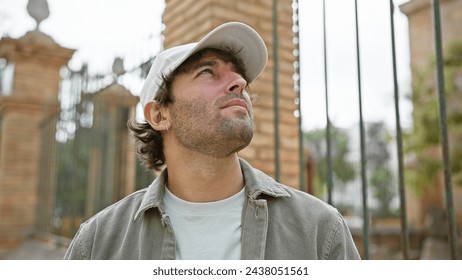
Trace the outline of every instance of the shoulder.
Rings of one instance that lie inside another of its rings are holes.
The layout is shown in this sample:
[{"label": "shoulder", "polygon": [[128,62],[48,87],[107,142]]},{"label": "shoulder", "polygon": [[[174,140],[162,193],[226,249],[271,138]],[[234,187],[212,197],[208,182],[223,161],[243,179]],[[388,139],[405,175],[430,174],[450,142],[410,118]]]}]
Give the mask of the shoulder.
[{"label": "shoulder", "polygon": [[118,231],[122,231],[126,228],[130,226],[135,222],[134,217],[140,206],[146,193],[146,188],[135,192],[127,196],[113,204],[100,211],[90,218],[81,224],[79,231],[77,233],[75,238],[79,238],[89,240],[96,238],[102,233],[109,235]]},{"label": "shoulder", "polygon": [[[343,217],[336,208],[314,196],[296,189],[282,185],[286,192],[290,194],[290,197],[273,198],[269,198],[268,203],[268,209],[270,212],[270,223],[273,231],[279,232],[283,229],[290,229],[290,232],[286,232],[286,235],[292,236],[295,243],[302,247],[305,246],[305,251],[316,250],[316,258],[321,259],[358,259],[359,255],[356,248],[348,227]],[[303,244],[296,241],[296,239],[303,236]]]},{"label": "shoulder", "polygon": [[146,191],[147,190],[139,190],[129,195],[100,211],[83,223],[82,224],[77,235],[79,235],[83,238],[89,238],[96,235],[102,230],[106,232],[117,230],[121,230],[134,222],[135,215],[140,206]]},{"label": "shoulder", "polygon": [[107,207],[102,210],[89,219],[84,223],[92,223],[96,221],[106,221],[110,222],[111,220],[116,219],[120,221],[120,218],[133,219],[141,204],[145,195],[146,195],[147,189],[143,189],[135,192],[129,195]]},{"label": "shoulder", "polygon": [[254,199],[263,198],[268,201],[268,205],[270,212],[272,209],[279,215],[286,215],[309,218],[313,221],[313,218],[320,219],[338,219],[339,215],[336,209],[320,199],[307,193],[280,183],[261,171],[252,167],[249,163],[242,159],[240,161],[248,190],[248,196]]},{"label": "shoulder", "polygon": [[[127,234],[127,230],[131,228],[136,228],[134,217],[146,192],[145,189],[133,193],[100,211],[96,214],[81,224],[79,229],[75,235],[65,255],[65,259],[84,259],[111,258],[111,254],[103,255],[112,248],[114,242],[122,242],[120,234]],[[95,246],[99,248],[97,251],[94,251]]]},{"label": "shoulder", "polygon": [[346,228],[346,224],[344,219],[337,209],[320,199],[308,193],[283,185],[281,186],[291,196],[276,198],[267,198],[268,202],[268,208],[273,222],[277,221],[278,223],[290,225],[289,227],[293,229],[305,233],[309,232],[313,234],[315,233],[321,235],[323,240],[329,236],[333,237]]},{"label": "shoulder", "polygon": [[337,219],[341,216],[340,215],[336,208],[335,208],[324,201],[312,195],[294,188],[284,185],[280,186],[291,196],[286,198],[282,198],[278,200],[280,204],[293,209],[293,211],[309,217],[313,217],[313,216],[326,219],[326,218]]}]

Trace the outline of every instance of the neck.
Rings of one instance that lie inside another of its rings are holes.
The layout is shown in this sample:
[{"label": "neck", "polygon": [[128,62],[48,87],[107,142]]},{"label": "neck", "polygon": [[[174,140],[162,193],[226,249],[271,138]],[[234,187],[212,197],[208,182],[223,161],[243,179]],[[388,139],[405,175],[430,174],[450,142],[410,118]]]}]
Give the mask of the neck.
[{"label": "neck", "polygon": [[166,157],[168,172],[168,188],[174,195],[184,200],[192,202],[208,202],[220,200],[227,198],[239,192],[244,185],[244,180],[237,154],[235,153],[226,158],[219,159],[192,152],[176,154],[166,152]]}]

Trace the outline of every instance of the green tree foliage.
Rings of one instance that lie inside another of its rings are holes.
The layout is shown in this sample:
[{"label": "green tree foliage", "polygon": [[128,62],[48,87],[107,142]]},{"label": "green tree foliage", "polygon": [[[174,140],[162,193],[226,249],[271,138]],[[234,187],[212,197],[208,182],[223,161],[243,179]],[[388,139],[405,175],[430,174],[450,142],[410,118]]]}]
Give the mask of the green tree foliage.
[{"label": "green tree foliage", "polygon": [[[348,134],[340,129],[333,126],[331,126],[331,141],[332,157],[333,179],[335,185],[344,185],[356,178],[356,172],[353,163],[348,160],[347,156],[349,152],[349,141]],[[316,165],[316,172],[315,183],[318,192],[324,192],[327,185],[327,154],[326,129],[320,129],[307,132],[304,133],[304,138],[310,150],[312,157],[312,159]]]},{"label": "green tree foliage", "polygon": [[394,177],[389,166],[390,154],[388,144],[390,138],[384,123],[382,122],[376,122],[368,124],[367,128],[367,145],[366,152],[369,181],[370,186],[375,199],[378,201],[379,206],[374,213],[375,216],[380,217],[388,217],[393,214],[391,209],[390,204],[396,195],[396,185],[394,181]]},{"label": "green tree foliage", "polygon": [[[394,177],[389,167],[390,154],[388,144],[390,138],[387,130],[383,122],[371,123],[367,126],[367,143],[366,153],[368,165],[368,181],[373,194],[379,205],[374,214],[378,217],[388,217],[394,214],[390,206],[391,201],[396,197]],[[357,176],[357,163],[348,158],[349,154],[349,136],[347,132],[336,127],[331,127],[331,144],[332,168],[334,188],[345,187],[348,183],[353,181]],[[312,160],[315,164],[316,170],[314,181],[317,193],[321,193],[325,191],[327,187],[327,150],[326,129],[320,129],[304,133],[304,138],[310,150]],[[346,207],[344,204],[339,207]]]},{"label": "green tree foliage", "polygon": [[374,196],[379,201],[379,206],[375,214],[378,217],[388,217],[393,215],[393,212],[390,207],[390,204],[397,194],[394,190],[393,175],[390,169],[384,165],[373,170],[370,180],[370,184],[373,188]]},{"label": "green tree foliage", "polygon": [[[440,155],[439,116],[437,90],[437,84],[435,80],[435,63],[434,58],[431,58],[427,67],[418,70],[413,83],[413,91],[412,100],[414,108],[413,117],[413,131],[407,134],[405,138],[405,145],[406,153],[414,158],[414,163],[406,173],[406,185],[413,189],[417,194],[421,194],[426,188],[434,185],[436,180],[437,174],[441,171],[443,166]],[[462,186],[462,146],[460,145],[462,138],[462,112],[460,109],[462,105],[462,41],[454,41],[446,45],[444,67],[446,100],[447,106],[447,121],[449,133],[451,155],[451,168],[455,185]]]}]

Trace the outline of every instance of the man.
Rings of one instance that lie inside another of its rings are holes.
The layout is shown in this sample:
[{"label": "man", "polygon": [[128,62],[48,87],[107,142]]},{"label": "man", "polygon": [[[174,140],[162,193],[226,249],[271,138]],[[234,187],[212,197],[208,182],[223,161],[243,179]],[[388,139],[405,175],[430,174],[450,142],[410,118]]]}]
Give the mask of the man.
[{"label": "man", "polygon": [[251,102],[247,92],[249,84],[255,80],[267,64],[267,48],[257,32],[243,23],[227,23],[218,27],[205,36],[201,41],[168,49],[158,54],[154,61],[140,95],[146,123],[134,123],[129,124],[137,143],[138,155],[148,168],[159,170],[166,165],[160,175],[148,188],[134,193],[102,211],[82,224],[66,254],[66,259],[360,259],[345,221],[334,208],[308,194],[280,184],[261,172],[253,168],[244,160],[238,157],[238,152],[249,144],[253,135],[253,112]]}]

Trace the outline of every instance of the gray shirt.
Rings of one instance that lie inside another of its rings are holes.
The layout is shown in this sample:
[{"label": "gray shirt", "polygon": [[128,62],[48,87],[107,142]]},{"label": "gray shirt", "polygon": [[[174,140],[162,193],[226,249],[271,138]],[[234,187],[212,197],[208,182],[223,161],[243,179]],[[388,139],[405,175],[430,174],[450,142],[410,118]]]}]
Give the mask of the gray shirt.
[{"label": "gray shirt", "polygon": [[[260,171],[251,167],[245,160],[239,159],[245,180],[246,201],[242,214],[241,259],[271,259],[294,260],[339,259],[360,259],[359,255],[349,230],[344,220],[337,210],[324,202],[304,192],[282,185]],[[175,235],[169,218],[165,213],[162,200],[168,170],[166,168],[148,188],[135,192],[98,213],[81,225],[66,254],[64,259],[158,259],[175,260]]]}]

